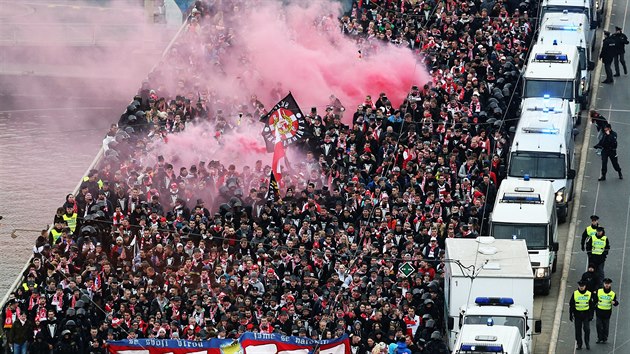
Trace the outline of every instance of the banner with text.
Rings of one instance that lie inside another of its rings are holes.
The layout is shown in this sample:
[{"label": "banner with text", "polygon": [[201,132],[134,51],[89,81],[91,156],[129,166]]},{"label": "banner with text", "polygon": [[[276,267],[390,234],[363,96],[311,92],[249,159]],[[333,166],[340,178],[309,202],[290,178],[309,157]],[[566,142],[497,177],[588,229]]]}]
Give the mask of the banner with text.
[{"label": "banner with text", "polygon": [[252,333],[248,332],[239,337],[238,341],[230,340],[213,339],[208,341],[196,341],[161,339],[139,339],[108,342],[109,354],[350,354],[350,348],[349,339],[347,335],[337,339],[316,341],[311,339],[273,334]]}]

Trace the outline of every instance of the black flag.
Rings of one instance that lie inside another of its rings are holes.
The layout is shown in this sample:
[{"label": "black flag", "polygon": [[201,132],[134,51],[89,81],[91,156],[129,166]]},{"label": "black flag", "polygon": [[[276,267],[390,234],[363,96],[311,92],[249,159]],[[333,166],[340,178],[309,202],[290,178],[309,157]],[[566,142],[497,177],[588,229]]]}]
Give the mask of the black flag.
[{"label": "black flag", "polygon": [[269,184],[266,197],[267,202],[269,202],[272,204],[279,200],[280,196],[279,186],[277,180],[276,182],[275,174],[271,171],[269,180]]},{"label": "black flag", "polygon": [[291,93],[290,93],[279,102],[265,115],[260,118],[265,124],[262,134],[265,140],[268,152],[274,152],[274,147],[276,142],[281,142],[285,147],[295,142],[302,140],[305,134],[306,128],[306,124],[304,116]]}]

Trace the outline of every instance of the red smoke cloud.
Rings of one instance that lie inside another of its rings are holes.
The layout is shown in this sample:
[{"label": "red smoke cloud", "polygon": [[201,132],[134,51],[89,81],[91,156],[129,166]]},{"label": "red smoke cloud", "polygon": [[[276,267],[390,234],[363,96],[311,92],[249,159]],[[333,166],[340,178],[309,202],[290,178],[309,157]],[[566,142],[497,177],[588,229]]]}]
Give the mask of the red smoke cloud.
[{"label": "red smoke cloud", "polygon": [[[247,19],[237,28],[236,33],[242,45],[251,55],[250,59],[262,82],[257,88],[262,91],[259,95],[266,100],[265,104],[276,104],[266,94],[265,86],[274,85],[278,80],[286,91],[291,90],[301,105],[323,107],[331,94],[337,96],[346,107],[353,107],[363,101],[367,93],[375,97],[381,92],[386,92],[394,105],[400,104],[413,84],[421,85],[428,81],[430,77],[414,53],[408,49],[382,45],[361,60],[355,40],[340,33],[337,19],[329,14],[340,12],[339,3],[319,2],[312,3],[305,7],[298,5],[291,5],[282,11],[279,4],[265,2],[264,6],[258,7],[249,13]],[[280,16],[283,11],[286,15]]]},{"label": "red smoke cloud", "polygon": [[[336,16],[341,13],[339,4],[325,1],[283,6],[278,2],[263,1],[246,8],[225,8],[205,17],[198,28],[195,23],[187,29],[183,39],[163,62],[158,73],[158,91],[183,94],[195,102],[200,94],[206,92],[224,108],[229,101],[231,109],[222,113],[228,117],[236,117],[242,106],[248,106],[250,95],[256,94],[268,109],[279,100],[270,92],[280,85],[282,97],[291,91],[305,113],[314,105],[321,113],[329,103],[329,95],[335,95],[349,111],[343,119],[349,123],[356,105],[362,103],[368,94],[375,98],[384,91],[395,106],[401,103],[413,85],[421,86],[431,79],[417,54],[408,49],[382,44],[370,44],[369,54],[360,58],[358,45],[355,40],[341,33]],[[224,135],[224,145],[218,146],[211,129],[188,127],[186,132],[170,139],[168,144],[155,146],[156,155],[179,156],[176,165],[187,166],[198,162],[200,156],[188,152],[197,150],[204,156],[213,155],[200,160],[218,160],[225,164],[251,164],[260,158],[269,165],[272,156],[265,151],[261,135],[262,123],[254,122],[240,129],[240,133]],[[213,53],[218,50],[230,53],[217,60]],[[210,108],[210,115],[215,116],[216,108]],[[235,118],[229,121],[235,126]]]}]

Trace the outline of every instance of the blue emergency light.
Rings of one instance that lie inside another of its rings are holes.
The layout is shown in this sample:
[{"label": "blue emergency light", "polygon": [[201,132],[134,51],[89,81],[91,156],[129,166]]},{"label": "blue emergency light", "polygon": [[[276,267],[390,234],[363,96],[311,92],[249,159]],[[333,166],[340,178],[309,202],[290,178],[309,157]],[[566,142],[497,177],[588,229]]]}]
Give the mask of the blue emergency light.
[{"label": "blue emergency light", "polygon": [[512,305],[515,303],[514,302],[513,298],[503,297],[476,297],[475,302],[476,304],[481,305]]},{"label": "blue emergency light", "polygon": [[564,62],[568,61],[568,55],[564,54],[536,54],[535,56],[535,60],[540,61],[556,61],[556,62],[560,61]]},{"label": "blue emergency light", "polygon": [[540,203],[541,199],[539,195],[521,195],[505,194],[501,200],[501,201],[506,202],[523,202],[528,203],[526,202],[533,203],[531,202]]},{"label": "blue emergency light", "polygon": [[555,135],[559,134],[559,130],[555,128],[550,128],[530,127],[525,127],[527,128],[522,128],[522,129],[524,133],[541,134]]},{"label": "blue emergency light", "polygon": [[528,174],[524,174],[523,179],[525,181],[529,181],[530,179],[530,175]]},{"label": "blue emergency light", "polygon": [[580,26],[568,25],[546,25],[547,29],[551,30],[568,31],[578,31],[579,27]]},{"label": "blue emergency light", "polygon": [[477,344],[461,344],[460,349],[460,351],[465,352],[481,352],[502,353],[503,351],[503,346],[500,344],[491,345]]}]

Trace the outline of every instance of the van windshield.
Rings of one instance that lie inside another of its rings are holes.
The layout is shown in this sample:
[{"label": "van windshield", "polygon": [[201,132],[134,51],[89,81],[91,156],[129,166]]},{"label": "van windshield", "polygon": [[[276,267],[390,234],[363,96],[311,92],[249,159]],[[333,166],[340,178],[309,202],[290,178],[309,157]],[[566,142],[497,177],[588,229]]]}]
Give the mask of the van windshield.
[{"label": "van windshield", "polygon": [[525,332],[525,322],[524,318],[520,317],[508,316],[498,316],[476,315],[466,315],[464,319],[464,324],[480,325],[487,325],[488,318],[491,318],[494,326],[495,325],[510,326],[518,328],[522,338],[524,338]]},{"label": "van windshield", "polygon": [[547,247],[547,225],[541,224],[534,224],[492,223],[492,236],[497,239],[522,239],[526,241],[528,249],[543,249]]},{"label": "van windshield", "polygon": [[583,13],[587,15],[587,17],[589,13],[587,8],[583,6],[579,7],[579,6],[554,5],[551,5],[543,8],[543,15],[546,13],[561,13],[565,10],[570,13]]},{"label": "van windshield", "polygon": [[565,158],[565,154],[553,153],[531,152],[512,152],[509,165],[509,176],[514,177],[524,177],[527,173],[531,178],[550,179],[563,179],[566,177]]},{"label": "van windshield", "polygon": [[544,97],[547,95],[552,98],[561,98],[570,100],[574,100],[574,95],[573,80],[527,80],[525,83],[525,87],[524,98],[537,97]]}]

